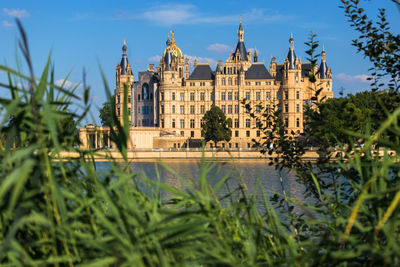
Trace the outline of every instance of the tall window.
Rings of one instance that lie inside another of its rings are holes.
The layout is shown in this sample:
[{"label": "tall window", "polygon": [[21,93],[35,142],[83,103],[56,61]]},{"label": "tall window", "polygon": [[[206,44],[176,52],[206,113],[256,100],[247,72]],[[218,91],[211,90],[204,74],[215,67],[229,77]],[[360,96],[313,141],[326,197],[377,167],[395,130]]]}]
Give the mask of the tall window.
[{"label": "tall window", "polygon": [[[175,92],[172,92],[172,100],[173,100],[177,99],[175,97]],[[162,92],[162,100],[164,100],[164,95]]]},{"label": "tall window", "polygon": [[239,112],[239,105],[235,105],[234,112],[234,113],[238,114]]},{"label": "tall window", "polygon": [[174,114],[175,114],[175,105],[172,105],[172,109],[171,113]]},{"label": "tall window", "polygon": [[228,114],[232,114],[232,105],[228,105]]},{"label": "tall window", "polygon": [[180,128],[185,128],[185,123],[184,119],[181,119],[180,122]]},{"label": "tall window", "polygon": [[271,98],[271,92],[266,92],[266,100],[270,100]]},{"label": "tall window", "polygon": [[182,101],[186,100],[185,99],[183,91],[181,94],[180,92],[180,100]]},{"label": "tall window", "polygon": [[195,106],[194,105],[190,105],[190,114],[194,114],[195,112]]},{"label": "tall window", "polygon": [[221,105],[221,109],[225,114],[226,110],[226,106],[225,105]]},{"label": "tall window", "polygon": [[261,93],[260,92],[256,92],[256,100],[260,100],[261,98]]},{"label": "tall window", "polygon": [[235,137],[239,137],[239,131],[236,130],[235,133]]},{"label": "tall window", "polygon": [[266,112],[269,113],[271,112],[271,109],[270,104],[267,104],[266,107]]},{"label": "tall window", "polygon": [[214,100],[215,99],[214,92],[211,92],[210,96],[211,100]]},{"label": "tall window", "polygon": [[172,119],[172,128],[175,128],[176,126],[176,124],[175,119]]},{"label": "tall window", "polygon": [[164,119],[161,119],[161,128],[164,128]]},{"label": "tall window", "polygon": [[142,87],[142,91],[143,99],[149,99],[149,87],[147,83],[144,83]]},{"label": "tall window", "polygon": [[120,108],[117,109],[118,116],[120,116]]},{"label": "tall window", "polygon": [[221,100],[226,100],[226,93],[225,92],[221,92]]},{"label": "tall window", "polygon": [[234,128],[239,128],[239,119],[234,119]]},{"label": "tall window", "polygon": [[298,117],[296,120],[296,127],[300,127],[300,121]]},{"label": "tall window", "polygon": [[299,113],[300,111],[300,105],[298,104],[296,104],[296,112]]},{"label": "tall window", "polygon": [[298,91],[296,91],[296,99],[300,99],[300,92]]},{"label": "tall window", "polygon": [[286,99],[290,98],[288,96],[288,91],[285,91],[285,99]]},{"label": "tall window", "polygon": [[120,101],[120,95],[118,95],[117,98],[117,102],[119,105]]},{"label": "tall window", "polygon": [[279,101],[281,97],[279,90],[276,94],[276,97]]},{"label": "tall window", "polygon": [[184,114],[184,105],[181,105],[180,108],[180,114]]},{"label": "tall window", "polygon": [[192,119],[190,121],[190,128],[195,128],[195,121],[196,120]]},{"label": "tall window", "polygon": [[250,119],[246,119],[246,128],[250,128]]},{"label": "tall window", "polygon": [[201,93],[200,94],[200,100],[203,101],[205,100],[205,93],[203,92]]},{"label": "tall window", "polygon": [[161,114],[164,114],[164,105],[161,105]]},{"label": "tall window", "polygon": [[246,100],[250,100],[250,92],[246,92],[245,96]]},{"label": "tall window", "polygon": [[192,91],[190,94],[190,101],[194,101],[195,99],[195,95]]},{"label": "tall window", "polygon": [[285,118],[285,127],[288,127],[289,122],[288,118]]},{"label": "tall window", "polygon": [[225,78],[222,78],[222,85],[226,85],[226,81]]},{"label": "tall window", "polygon": [[128,103],[131,103],[131,96],[128,96]]},{"label": "tall window", "polygon": [[204,123],[204,120],[202,118],[200,122],[201,127],[203,127]]},{"label": "tall window", "polygon": [[239,100],[239,92],[235,92],[234,95],[234,100]]},{"label": "tall window", "polygon": [[205,107],[206,106],[202,105],[200,107],[200,113],[203,114],[205,113]]},{"label": "tall window", "polygon": [[238,82],[238,80],[239,79],[235,78],[235,85],[236,85],[240,84]]},{"label": "tall window", "polygon": [[228,100],[232,100],[232,92],[228,92]]},{"label": "tall window", "polygon": [[289,112],[288,109],[288,104],[286,102],[285,107],[285,111],[286,113]]},{"label": "tall window", "polygon": [[232,85],[232,78],[229,78],[228,81],[228,85]]}]

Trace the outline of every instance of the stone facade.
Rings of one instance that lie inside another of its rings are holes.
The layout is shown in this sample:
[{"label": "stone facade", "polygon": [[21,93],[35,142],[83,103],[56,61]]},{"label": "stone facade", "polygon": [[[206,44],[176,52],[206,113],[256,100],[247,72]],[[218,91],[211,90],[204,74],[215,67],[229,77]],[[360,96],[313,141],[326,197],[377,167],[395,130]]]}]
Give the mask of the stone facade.
[{"label": "stone facade", "polygon": [[[296,56],[292,33],[289,40],[289,51],[283,63],[277,63],[276,58],[272,56],[268,70],[263,62],[259,62],[256,48],[253,54],[246,50],[243,26],[241,22],[237,33],[238,41],[235,49],[224,62],[218,61],[216,69],[212,70],[209,64],[199,63],[195,60],[193,64],[193,71],[189,73],[189,60],[183,56],[181,49],[177,46],[173,31],[170,41],[169,36],[158,68],[154,69],[154,65],[150,65],[146,71],[139,73],[139,80],[133,84],[133,75],[126,54],[126,46],[124,42],[122,59],[116,70],[116,106],[118,119],[122,122],[123,87],[128,85],[128,107],[130,124],[134,126],[131,131],[131,148],[181,148],[201,140],[202,117],[214,105],[219,106],[228,118],[232,118],[232,137],[230,142],[219,142],[224,148],[249,148],[252,144],[252,139],[258,139],[262,137],[262,133],[256,128],[256,120],[250,117],[241,103],[244,98],[257,114],[260,105],[272,113],[276,108],[281,110],[282,118],[287,127],[287,132],[298,134],[303,133],[304,109],[305,105],[309,105],[317,90],[322,89],[318,97],[320,99],[333,97],[332,86],[332,71],[326,66],[326,50],[322,50],[320,66],[311,71],[311,63],[303,62]],[[145,141],[146,145],[139,144],[139,139],[134,136],[140,133],[134,130],[142,127],[153,141]],[[310,83],[308,77],[310,72],[316,73],[316,83]]]}]

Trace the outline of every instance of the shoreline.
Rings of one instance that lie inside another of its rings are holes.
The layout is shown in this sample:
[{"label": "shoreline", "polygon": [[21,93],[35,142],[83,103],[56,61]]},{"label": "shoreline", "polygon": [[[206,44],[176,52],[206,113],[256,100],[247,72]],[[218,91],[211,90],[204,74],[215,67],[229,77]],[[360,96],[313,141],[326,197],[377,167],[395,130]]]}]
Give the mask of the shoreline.
[{"label": "shoreline", "polygon": [[[144,161],[171,160],[201,160],[203,153],[202,151],[127,151],[129,161]],[[276,158],[277,154],[262,154],[258,151],[205,151],[204,156],[206,160],[216,159],[225,161],[238,159],[241,160],[270,160]],[[95,151],[93,156],[96,161],[109,161],[109,159],[124,160],[120,152],[101,150],[99,151]],[[315,162],[319,157],[316,151],[308,151],[303,155],[303,159]],[[65,161],[71,158],[77,158],[81,155],[77,152],[65,152],[61,152],[61,160]]]}]

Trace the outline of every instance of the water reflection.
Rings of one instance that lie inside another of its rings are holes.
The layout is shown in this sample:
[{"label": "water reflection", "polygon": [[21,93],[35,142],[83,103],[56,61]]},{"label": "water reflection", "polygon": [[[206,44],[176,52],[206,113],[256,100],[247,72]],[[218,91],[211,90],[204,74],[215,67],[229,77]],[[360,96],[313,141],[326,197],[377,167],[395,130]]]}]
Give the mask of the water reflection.
[{"label": "water reflection", "polygon": [[[207,175],[207,179],[213,186],[224,177],[229,174],[230,177],[221,193],[223,195],[244,183],[247,187],[251,195],[257,190],[259,205],[260,208],[262,202],[261,189],[265,194],[267,199],[275,193],[283,194],[282,186],[289,197],[293,198],[299,201],[304,201],[304,186],[295,181],[295,174],[276,170],[274,166],[269,166],[267,160],[235,160],[233,161],[207,162],[207,169],[209,169]],[[165,160],[162,162],[134,162],[129,165],[133,172],[138,172],[143,174],[150,179],[157,180],[157,172],[161,182],[182,190],[189,190],[197,185],[198,180],[200,176],[200,160]],[[170,195],[164,193],[164,198]],[[282,176],[282,183],[279,181]]]}]

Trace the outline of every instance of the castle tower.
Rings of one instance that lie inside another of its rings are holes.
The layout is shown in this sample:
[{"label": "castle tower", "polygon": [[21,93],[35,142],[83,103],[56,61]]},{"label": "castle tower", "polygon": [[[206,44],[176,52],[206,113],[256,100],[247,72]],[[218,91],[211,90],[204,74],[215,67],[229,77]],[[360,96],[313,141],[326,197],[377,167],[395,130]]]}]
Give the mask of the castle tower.
[{"label": "castle tower", "polygon": [[291,32],[289,42],[289,51],[284,63],[284,73],[282,81],[281,92],[281,107],[283,119],[284,123],[286,127],[292,130],[296,133],[302,132],[303,128],[303,100],[302,79],[301,72],[302,74],[302,65],[300,59],[296,55],[294,48],[294,40],[293,35]]},{"label": "castle tower", "polygon": [[319,87],[323,89],[318,97],[318,100],[323,100],[321,99],[333,97],[332,86],[332,73],[330,69],[328,67],[326,61],[326,54],[324,46],[323,47],[321,54],[321,62],[320,66],[318,70],[319,86]]},{"label": "castle tower", "polygon": [[160,67],[158,70],[158,75],[160,79],[159,88],[159,126],[162,128],[170,128],[172,124],[172,120],[178,120],[175,117],[177,107],[184,104],[176,101],[187,101],[187,96],[184,92],[182,98],[179,92],[179,99],[177,89],[183,88],[186,84],[186,81],[189,77],[189,60],[184,58],[182,51],[176,44],[174,33],[174,31],[171,31],[171,40],[168,38],[164,52],[160,62]]},{"label": "castle tower", "polygon": [[256,47],[255,47],[254,51],[253,62],[256,62],[254,63],[258,62],[258,55]]},{"label": "castle tower", "polygon": [[132,108],[133,106],[132,91],[134,80],[134,76],[132,72],[131,66],[128,60],[127,55],[127,48],[125,40],[122,49],[122,57],[121,62],[117,65],[116,70],[116,88],[114,93],[115,97],[115,101],[116,115],[122,125],[123,123],[123,112],[124,94],[125,86],[127,89],[127,107],[129,118],[129,124],[132,125]]}]

